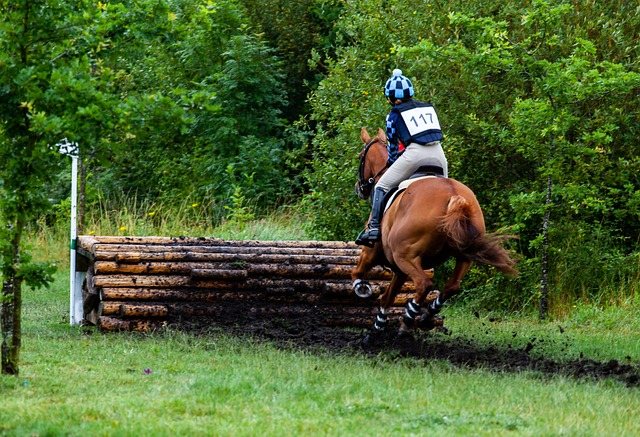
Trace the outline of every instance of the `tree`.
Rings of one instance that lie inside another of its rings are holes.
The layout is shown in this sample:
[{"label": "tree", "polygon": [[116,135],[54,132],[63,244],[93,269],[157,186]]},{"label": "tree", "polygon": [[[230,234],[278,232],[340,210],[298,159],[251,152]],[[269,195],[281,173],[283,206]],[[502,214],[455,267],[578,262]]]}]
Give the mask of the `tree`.
[{"label": "tree", "polygon": [[[109,28],[104,4],[80,1],[70,5],[63,1],[23,1],[0,2],[0,99],[3,103],[0,109],[0,158],[4,164],[0,169],[1,240],[2,298],[2,373],[18,374],[21,337],[21,316],[22,284],[45,286],[51,278],[52,266],[31,263],[29,255],[22,246],[22,237],[26,225],[36,219],[51,206],[46,196],[54,175],[69,164],[53,147],[62,137],[80,143],[81,151],[94,149],[96,158],[104,159],[117,148],[136,120],[132,115],[162,107],[162,114],[156,118],[163,121],[171,117],[176,104],[161,97],[138,94],[130,98],[114,86],[115,72],[103,65],[98,54],[109,44],[105,30]],[[148,123],[142,123],[144,129],[155,129]]]},{"label": "tree", "polygon": [[21,343],[21,310],[23,282],[35,286],[45,285],[50,279],[51,267],[33,264],[22,248],[22,235],[28,221],[33,219],[48,206],[42,189],[62,160],[49,146],[49,141],[33,128],[33,115],[39,111],[46,111],[47,107],[40,106],[46,93],[60,53],[65,50],[59,44],[76,30],[78,17],[68,5],[57,2],[45,6],[42,2],[13,1],[0,3],[0,15],[2,23],[0,30],[0,99],[3,103],[0,109],[0,137],[2,141],[0,156],[3,165],[0,169],[0,225],[2,288],[2,305],[1,324],[2,330],[1,373],[18,375],[19,371],[19,358]]},{"label": "tree", "polygon": [[[592,1],[554,2],[542,0],[521,3],[487,0],[434,2],[362,0],[345,4],[344,19],[337,23],[339,41],[343,42],[326,78],[311,97],[316,124],[313,169],[308,178],[314,192],[308,198],[320,232],[329,237],[350,237],[361,227],[366,213],[348,196],[354,181],[355,158],[347,166],[339,157],[356,153],[358,125],[380,127],[386,109],[379,91],[393,67],[399,66],[413,80],[418,99],[431,100],[438,109],[445,136],[444,145],[450,164],[450,175],[474,188],[490,228],[509,227],[520,234],[520,249],[525,256],[520,280],[531,297],[539,292],[542,253],[547,255],[551,278],[558,284],[568,259],[579,270],[606,270],[607,254],[621,252],[623,258],[634,250],[640,228],[638,204],[640,160],[637,151],[638,76],[640,47],[633,30],[640,20],[640,12],[621,1],[596,4]],[[474,284],[472,274],[467,285],[485,290],[493,304],[518,302],[523,285],[502,288],[515,294],[503,296],[493,282],[486,286],[484,275]],[[580,281],[573,289],[597,293],[597,275],[570,275]],[[581,246],[570,253],[560,250],[577,240]],[[378,13],[360,14],[371,9]],[[341,211],[339,218],[332,212]]]},{"label": "tree", "polygon": [[288,189],[286,155],[300,145],[288,140],[282,113],[288,102],[288,85],[282,73],[282,63],[260,35],[255,33],[242,8],[233,0],[212,2],[199,0],[136,2],[136,7],[110,3],[102,13],[106,19],[91,33],[104,35],[103,48],[93,63],[112,73],[114,93],[126,96],[132,108],[122,110],[130,114],[117,128],[119,132],[100,137],[109,146],[96,151],[96,156],[103,156],[93,167],[94,184],[101,192],[132,193],[150,200],[175,201],[192,196],[224,203],[235,189],[232,185],[239,186],[247,197],[259,200],[261,205],[277,203]]},{"label": "tree", "polygon": [[[241,7],[234,1],[173,0],[169,1],[146,0],[109,2],[4,1],[0,0],[0,140],[0,157],[4,164],[0,170],[2,298],[2,363],[4,372],[18,374],[20,339],[21,287],[24,281],[35,286],[47,284],[51,270],[45,266],[32,264],[21,243],[25,227],[50,207],[47,196],[54,176],[69,165],[52,147],[64,137],[80,145],[80,211],[89,170],[100,178],[101,187],[138,191],[144,195],[159,196],[191,195],[194,190],[223,187],[215,196],[264,194],[273,203],[285,192],[286,153],[298,144],[288,140],[281,112],[288,102],[278,59],[258,35],[253,34]],[[223,185],[232,176],[231,185]]]},{"label": "tree", "polygon": [[335,35],[333,27],[343,8],[339,0],[302,0],[293,2],[286,0],[240,0],[247,10],[252,23],[264,33],[266,39],[276,50],[279,57],[284,60],[283,70],[288,84],[290,105],[285,109],[285,117],[291,122],[308,111],[306,99],[308,93],[317,87],[318,82],[326,72],[321,63],[310,66],[309,62],[315,53],[332,55],[335,48]]}]

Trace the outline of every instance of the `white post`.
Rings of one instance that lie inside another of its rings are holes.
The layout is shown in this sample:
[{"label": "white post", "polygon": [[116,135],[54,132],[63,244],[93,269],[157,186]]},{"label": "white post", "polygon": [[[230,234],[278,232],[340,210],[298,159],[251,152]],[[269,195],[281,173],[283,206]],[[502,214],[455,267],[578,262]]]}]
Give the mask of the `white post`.
[{"label": "white post", "polygon": [[78,161],[78,147],[77,143],[69,143],[66,138],[57,144],[59,152],[72,158],[72,176],[71,199],[71,219],[70,242],[70,325],[79,325],[83,318],[82,289],[81,287],[82,283],[77,284],[78,280],[83,276],[76,273],[76,255],[77,233],[77,195]]},{"label": "white post", "polygon": [[70,325],[79,325],[83,318],[83,314],[81,288],[76,286],[76,255],[77,233],[77,191],[78,155],[72,155],[72,175],[71,204],[70,257]]}]

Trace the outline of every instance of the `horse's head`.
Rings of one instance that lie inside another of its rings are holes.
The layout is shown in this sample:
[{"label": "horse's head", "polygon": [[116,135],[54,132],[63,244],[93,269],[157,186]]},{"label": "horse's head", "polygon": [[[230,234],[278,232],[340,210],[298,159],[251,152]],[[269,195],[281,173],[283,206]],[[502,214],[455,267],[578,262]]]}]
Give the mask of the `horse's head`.
[{"label": "horse's head", "polygon": [[364,126],[361,130],[361,138],[363,142],[363,148],[358,155],[360,162],[358,180],[355,187],[356,193],[360,199],[367,199],[371,196],[372,189],[377,181],[387,168],[387,153],[386,146],[387,140],[385,132],[380,128],[377,136],[372,139]]}]

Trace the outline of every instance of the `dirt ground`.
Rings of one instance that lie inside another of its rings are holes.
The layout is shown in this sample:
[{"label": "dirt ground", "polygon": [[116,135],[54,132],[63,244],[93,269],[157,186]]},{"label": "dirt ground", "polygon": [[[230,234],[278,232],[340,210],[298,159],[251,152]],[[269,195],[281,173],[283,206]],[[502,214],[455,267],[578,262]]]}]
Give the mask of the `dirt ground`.
[{"label": "dirt ground", "polygon": [[[397,321],[391,319],[386,333],[373,344],[363,346],[363,340],[370,330],[363,328],[326,327],[326,319],[321,312],[297,317],[263,317],[252,312],[250,307],[238,304],[238,307],[217,316],[214,324],[209,318],[200,322],[196,319],[190,319],[188,325],[180,324],[185,328],[207,334],[219,332],[240,336],[247,336],[260,340],[269,341],[283,347],[310,349],[322,349],[339,354],[363,354],[374,359],[383,354],[427,361],[436,359],[445,360],[456,366],[473,369],[478,368],[499,372],[533,371],[548,376],[562,375],[575,378],[596,380],[611,379],[620,381],[629,387],[640,387],[640,364],[627,358],[601,362],[583,357],[560,360],[545,357],[545,348],[566,349],[564,344],[549,345],[546,339],[531,339],[524,345],[487,345],[486,339],[481,342],[447,329],[439,331],[417,332],[413,336],[397,337]],[[490,326],[486,332],[490,336]]]}]

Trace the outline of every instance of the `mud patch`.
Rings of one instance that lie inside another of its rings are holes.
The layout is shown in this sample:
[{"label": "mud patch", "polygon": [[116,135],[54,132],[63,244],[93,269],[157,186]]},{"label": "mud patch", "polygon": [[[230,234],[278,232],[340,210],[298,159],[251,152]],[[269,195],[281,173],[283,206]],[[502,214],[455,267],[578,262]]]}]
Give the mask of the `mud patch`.
[{"label": "mud patch", "polygon": [[[526,345],[517,346],[488,344],[484,341],[455,336],[448,332],[419,332],[409,337],[397,337],[397,322],[389,319],[389,330],[372,344],[363,345],[363,341],[369,330],[326,325],[326,318],[312,312],[303,316],[282,318],[276,317],[263,318],[252,314],[249,307],[240,304],[229,311],[217,316],[213,322],[211,318],[203,319],[173,320],[171,325],[204,335],[222,331],[228,334],[270,341],[278,346],[311,349],[321,348],[334,353],[347,354],[363,354],[374,359],[382,355],[397,357],[410,357],[417,360],[444,360],[463,368],[515,373],[525,371],[531,371],[548,376],[562,376],[587,380],[617,380],[629,387],[640,387],[640,365],[631,362],[625,363],[618,360],[600,361],[582,357],[562,360],[545,357],[543,340],[530,339]],[[562,350],[562,345],[554,345]]]}]

